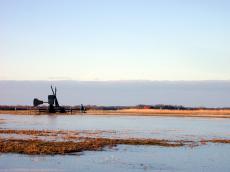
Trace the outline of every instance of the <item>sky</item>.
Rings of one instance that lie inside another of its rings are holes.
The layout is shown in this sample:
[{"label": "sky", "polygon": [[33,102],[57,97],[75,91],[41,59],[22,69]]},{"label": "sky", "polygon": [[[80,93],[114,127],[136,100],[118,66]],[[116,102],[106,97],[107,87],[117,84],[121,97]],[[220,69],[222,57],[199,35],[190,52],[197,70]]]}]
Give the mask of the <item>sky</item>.
[{"label": "sky", "polygon": [[70,80],[93,81],[124,80],[168,80],[172,81],[181,80],[230,80],[230,74],[230,0],[224,0],[80,0],[9,0],[0,0],[0,80]]}]

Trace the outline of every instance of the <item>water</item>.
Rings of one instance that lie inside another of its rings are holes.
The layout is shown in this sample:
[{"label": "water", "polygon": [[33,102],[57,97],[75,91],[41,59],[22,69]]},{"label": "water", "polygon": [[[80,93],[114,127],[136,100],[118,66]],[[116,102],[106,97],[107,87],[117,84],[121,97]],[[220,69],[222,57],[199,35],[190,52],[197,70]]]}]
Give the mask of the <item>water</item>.
[{"label": "water", "polygon": [[[144,171],[163,172],[194,172],[192,171],[201,172],[205,171],[214,172],[230,172],[230,144],[214,144],[210,143],[196,147],[178,147],[174,148],[155,146],[139,146],[119,145],[115,148],[109,149],[108,148],[103,151],[88,151],[81,153],[66,155],[33,155],[11,154],[0,154],[0,172],[19,172],[23,171],[42,172],[50,171],[73,172],[77,171],[86,172],[103,172],[107,171],[114,172],[140,172]],[[123,137],[156,138],[181,139],[186,139],[193,140],[205,138],[221,138],[230,139],[230,119],[206,118],[157,117],[137,116],[114,116],[74,115],[70,116],[58,115],[4,115],[0,115],[0,129],[30,129],[41,130],[45,129],[54,130],[62,130],[95,131],[99,130],[104,132],[108,131],[106,137],[116,136]]]},{"label": "water", "polygon": [[64,155],[46,156],[30,155],[8,154],[0,154],[0,171],[3,172],[30,172],[58,171],[65,172],[63,171],[73,172],[77,171],[86,172],[108,172],[106,171],[115,172],[140,172],[144,171],[163,172],[201,172],[205,171],[212,172],[230,172],[230,145],[212,144],[193,148],[184,147],[182,148],[173,148],[149,146],[131,146],[121,145],[114,149],[109,149],[105,151],[93,152],[85,152],[81,155]]},{"label": "water", "polygon": [[3,123],[0,123],[0,128],[9,129],[34,129],[39,130],[43,129],[54,130],[93,130],[114,131],[111,133],[116,133],[117,136],[132,137],[150,138],[169,139],[200,139],[221,138],[230,139],[230,119],[210,118],[195,118],[183,117],[185,118],[177,117],[158,117],[136,116],[105,116],[83,115],[71,115],[67,116],[63,115],[0,115],[0,119],[2,119]]}]

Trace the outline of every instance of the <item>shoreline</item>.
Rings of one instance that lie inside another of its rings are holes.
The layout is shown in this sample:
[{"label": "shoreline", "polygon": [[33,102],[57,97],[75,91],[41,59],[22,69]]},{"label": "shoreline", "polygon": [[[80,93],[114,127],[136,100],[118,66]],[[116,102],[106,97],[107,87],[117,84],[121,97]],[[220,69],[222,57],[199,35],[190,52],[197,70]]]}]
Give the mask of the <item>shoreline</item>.
[{"label": "shoreline", "polygon": [[[71,114],[70,112],[66,113],[62,113],[50,114],[53,115],[81,115],[79,114],[86,115],[103,115],[110,116],[108,115],[119,116],[149,116],[170,117],[196,117],[217,118],[230,118],[230,110],[173,110],[153,109],[123,109],[121,110],[89,110],[85,113],[81,113],[78,111],[73,111]],[[2,114],[23,115],[46,115],[49,113],[41,112],[40,113],[36,110],[0,110],[0,115]]]}]

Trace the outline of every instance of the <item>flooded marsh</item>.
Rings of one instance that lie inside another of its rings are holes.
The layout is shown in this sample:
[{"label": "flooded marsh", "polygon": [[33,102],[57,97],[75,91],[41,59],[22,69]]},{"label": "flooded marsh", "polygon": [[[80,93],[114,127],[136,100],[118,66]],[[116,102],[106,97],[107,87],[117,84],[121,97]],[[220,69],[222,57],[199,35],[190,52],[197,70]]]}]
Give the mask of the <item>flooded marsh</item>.
[{"label": "flooded marsh", "polygon": [[0,146],[1,150],[0,157],[0,171],[97,171],[138,171],[165,171],[169,172],[178,171],[211,171],[209,172],[221,171],[226,172],[230,170],[230,166],[228,162],[230,161],[230,119],[210,118],[153,117],[145,116],[105,116],[83,115],[73,115],[69,116],[59,115],[6,115],[0,115]]}]

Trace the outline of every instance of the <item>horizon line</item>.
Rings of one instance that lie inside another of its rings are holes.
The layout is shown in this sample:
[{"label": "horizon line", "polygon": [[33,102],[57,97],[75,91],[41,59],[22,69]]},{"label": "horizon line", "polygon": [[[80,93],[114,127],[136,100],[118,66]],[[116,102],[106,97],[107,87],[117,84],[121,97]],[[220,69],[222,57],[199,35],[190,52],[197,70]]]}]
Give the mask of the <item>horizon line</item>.
[{"label": "horizon line", "polygon": [[215,79],[209,80],[211,79],[204,80],[206,79],[200,80],[146,80],[142,79],[136,80],[85,80],[69,79],[51,79],[53,80],[39,79],[32,80],[26,79],[21,80],[13,79],[0,79],[0,82],[4,81],[8,81],[25,82],[59,82],[64,81],[81,82],[229,82],[230,80],[230,79]]}]

